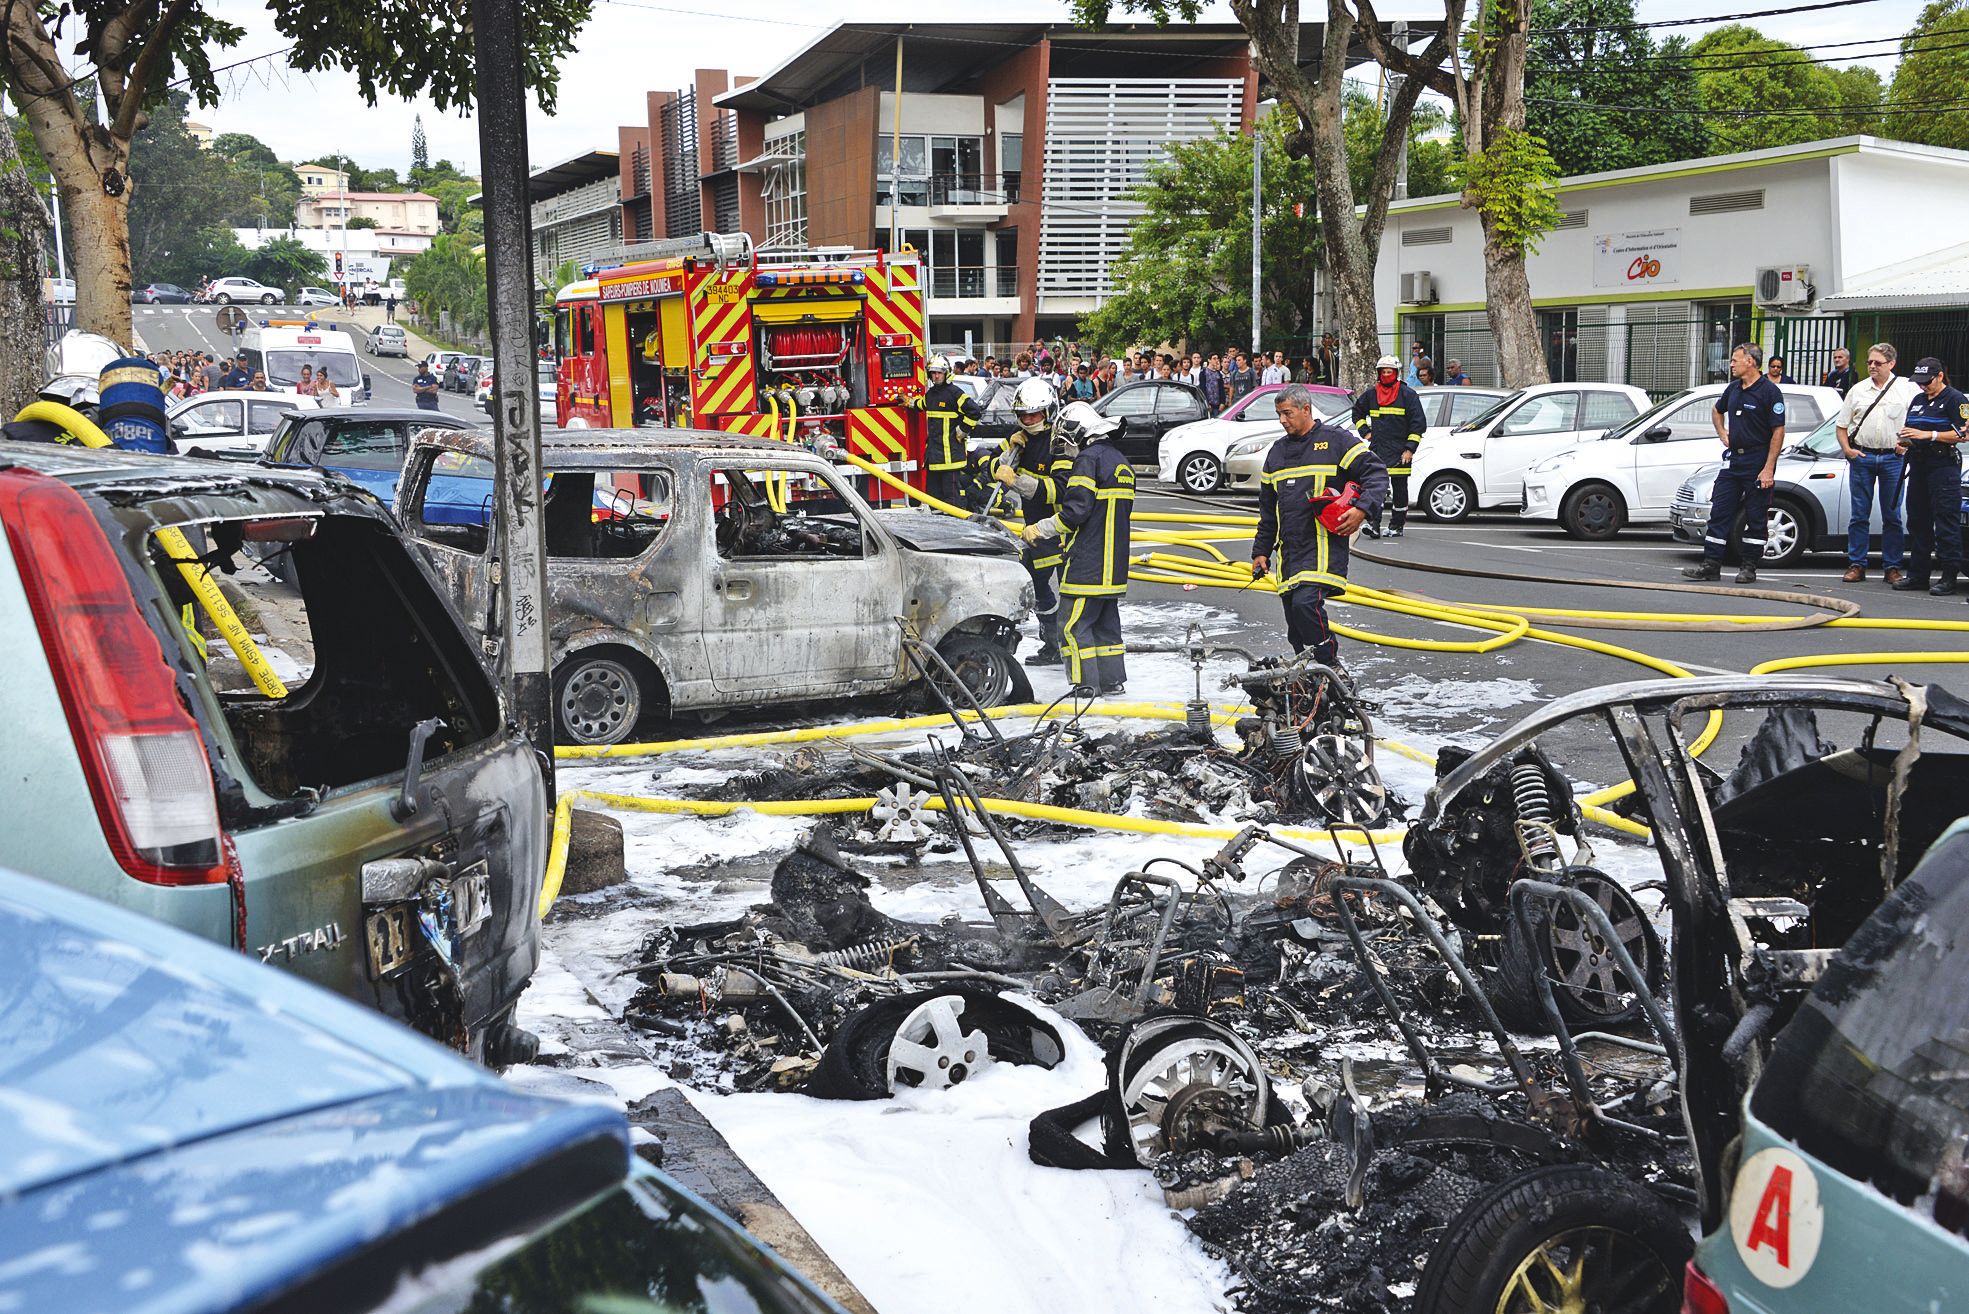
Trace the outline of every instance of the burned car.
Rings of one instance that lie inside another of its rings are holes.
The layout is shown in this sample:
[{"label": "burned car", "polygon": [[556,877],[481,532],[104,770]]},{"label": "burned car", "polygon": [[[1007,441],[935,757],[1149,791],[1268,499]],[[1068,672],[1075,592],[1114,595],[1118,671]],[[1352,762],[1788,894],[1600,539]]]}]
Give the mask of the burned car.
[{"label": "burned car", "polygon": [[[874,511],[819,456],[787,444],[717,434],[586,430],[545,434],[543,499],[557,734],[565,743],[606,744],[626,741],[645,717],[885,693],[916,682],[926,669],[961,682],[966,699],[991,705],[1029,698],[1030,686],[1013,656],[1019,623],[1032,609],[1032,591],[1012,537],[995,526],[913,511]],[[494,633],[496,564],[488,554],[492,437],[477,431],[421,433],[407,457],[395,507],[406,531],[422,544],[469,621],[489,640]]]},{"label": "burned car", "polygon": [[[10,728],[13,766],[0,785],[0,808],[13,822],[0,842],[0,864],[70,887],[252,954],[494,1063],[525,1053],[527,1038],[508,1019],[538,960],[537,907],[547,845],[546,781],[525,739],[509,725],[496,687],[435,578],[373,499],[353,485],[315,475],[88,448],[6,443],[0,454],[0,628],[8,677],[0,682],[0,717]],[[246,546],[282,552],[292,585],[219,583],[260,574],[243,560]]]}]

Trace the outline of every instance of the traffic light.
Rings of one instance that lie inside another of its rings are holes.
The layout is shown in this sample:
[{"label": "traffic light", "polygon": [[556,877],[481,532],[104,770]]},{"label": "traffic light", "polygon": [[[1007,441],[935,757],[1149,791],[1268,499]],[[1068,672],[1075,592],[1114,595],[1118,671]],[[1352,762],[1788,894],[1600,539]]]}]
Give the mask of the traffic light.
[{"label": "traffic light", "polygon": [[338,282],[342,281],[344,276],[344,252],[337,251],[333,253],[333,277]]}]

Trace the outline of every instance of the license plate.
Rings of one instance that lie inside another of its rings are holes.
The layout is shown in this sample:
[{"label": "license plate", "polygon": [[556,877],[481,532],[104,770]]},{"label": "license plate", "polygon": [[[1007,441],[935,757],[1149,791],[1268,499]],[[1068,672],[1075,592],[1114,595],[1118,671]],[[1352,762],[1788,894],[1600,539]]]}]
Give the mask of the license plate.
[{"label": "license plate", "polygon": [[371,976],[380,977],[398,970],[408,962],[415,951],[416,943],[411,937],[410,904],[398,904],[368,912],[365,918],[365,927]]},{"label": "license plate", "polygon": [[491,910],[489,865],[482,859],[454,878],[450,885],[457,935],[461,938],[471,934],[489,919]]}]

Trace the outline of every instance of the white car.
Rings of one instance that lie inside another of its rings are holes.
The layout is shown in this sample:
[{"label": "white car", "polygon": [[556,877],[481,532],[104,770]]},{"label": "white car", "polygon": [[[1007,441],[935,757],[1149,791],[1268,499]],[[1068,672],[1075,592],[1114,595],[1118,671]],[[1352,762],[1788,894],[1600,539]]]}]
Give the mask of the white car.
[{"label": "white car", "polygon": [[75,279],[49,277],[44,279],[44,300],[52,305],[61,305],[74,306],[78,300]]},{"label": "white car", "polygon": [[407,336],[403,328],[395,324],[386,323],[375,327],[367,334],[366,349],[372,356],[386,356],[408,357]]},{"label": "white car", "polygon": [[316,399],[287,392],[233,390],[210,392],[171,403],[167,412],[170,433],[181,454],[192,455],[256,457],[262,453],[285,412],[320,408]]},{"label": "white car", "polygon": [[[1259,457],[1283,432],[1275,413],[1275,398],[1283,385],[1267,385],[1253,390],[1215,417],[1180,424],[1163,433],[1158,445],[1158,476],[1192,494],[1206,494],[1224,489],[1240,489],[1255,485],[1255,466],[1246,471],[1236,458]],[[1344,389],[1310,385],[1314,406],[1325,418],[1347,414],[1353,397]]]},{"label": "white car", "polygon": [[[1678,489],[1697,470],[1718,460],[1719,446],[1711,417],[1724,385],[1710,382],[1671,397],[1603,435],[1591,435],[1534,463],[1525,476],[1522,519],[1556,521],[1572,536],[1584,539],[1608,539],[1630,524],[1669,524]],[[1787,435],[1795,440],[1838,413],[1842,402],[1836,390],[1814,385],[1783,384]]]},{"label": "white car", "polygon": [[494,372],[489,359],[483,359],[474,388],[474,405],[491,415],[490,399],[494,377]]},{"label": "white car", "polygon": [[1415,502],[1431,521],[1460,521],[1476,510],[1516,506],[1522,501],[1526,471],[1535,463],[1585,436],[1619,426],[1651,404],[1643,390],[1626,384],[1570,382],[1529,386],[1512,392],[1478,417],[1436,435],[1425,434],[1412,464],[1411,489],[1416,490]]},{"label": "white car", "polygon": [[1445,434],[1454,428],[1483,416],[1512,393],[1510,389],[1453,385],[1429,385],[1417,389],[1427,420],[1424,438]]},{"label": "white car", "polygon": [[281,289],[267,286],[253,279],[244,277],[228,277],[213,280],[207,291],[207,301],[223,305],[239,302],[255,302],[267,305],[278,304],[285,295]]},{"label": "white car", "polygon": [[300,307],[337,306],[341,304],[340,298],[330,290],[316,287],[304,286],[300,290],[294,304]]}]

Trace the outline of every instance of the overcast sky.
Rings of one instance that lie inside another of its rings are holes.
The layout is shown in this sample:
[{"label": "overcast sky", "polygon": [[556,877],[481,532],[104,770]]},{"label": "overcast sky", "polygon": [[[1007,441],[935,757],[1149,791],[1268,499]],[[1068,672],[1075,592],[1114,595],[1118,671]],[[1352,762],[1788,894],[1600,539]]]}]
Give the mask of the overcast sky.
[{"label": "overcast sky", "polygon": [[[695,68],[726,68],[739,75],[763,75],[838,21],[978,21],[976,5],[900,5],[888,0],[839,0],[830,7],[799,0],[720,0],[725,12],[707,0],[596,0],[593,17],[562,68],[558,112],[551,118],[534,110],[530,130],[532,163],[539,167],[596,148],[614,149],[618,124],[642,122],[645,91],[688,87]],[[476,173],[479,144],[471,117],[441,114],[428,104],[386,99],[373,108],[363,104],[352,75],[296,73],[276,58],[221,73],[222,101],[193,114],[220,132],[250,132],[265,141],[284,159],[299,163],[339,151],[370,167],[408,168],[413,118],[421,109],[432,159],[446,158]],[[1836,9],[1753,21],[1774,37],[1804,45],[1897,36],[1912,24],[1921,0],[1862,0]],[[239,0],[212,0],[215,11],[248,30],[238,48],[213,56],[215,65],[276,51],[284,45],[262,5]],[[989,7],[988,21],[1065,21],[1070,9],[1062,0],[1000,0]],[[1716,0],[1640,0],[1643,21],[1710,16],[1729,7]],[[1384,6],[1383,17],[1426,18],[1442,12],[1425,4]],[[1787,8],[1802,0],[1772,0],[1752,8]],[[1208,17],[1231,22],[1227,6],[1218,5]],[[1890,76],[1890,59],[1863,61]]]}]

